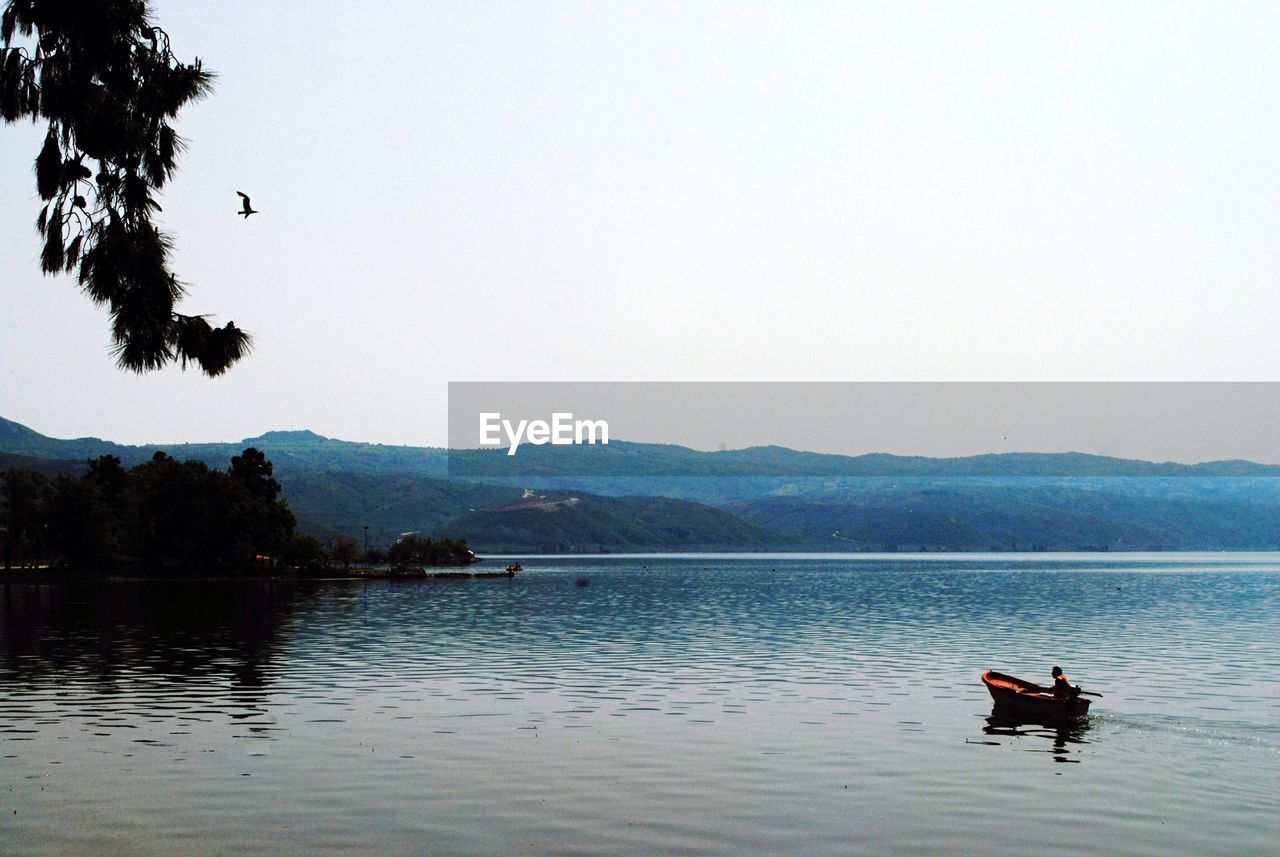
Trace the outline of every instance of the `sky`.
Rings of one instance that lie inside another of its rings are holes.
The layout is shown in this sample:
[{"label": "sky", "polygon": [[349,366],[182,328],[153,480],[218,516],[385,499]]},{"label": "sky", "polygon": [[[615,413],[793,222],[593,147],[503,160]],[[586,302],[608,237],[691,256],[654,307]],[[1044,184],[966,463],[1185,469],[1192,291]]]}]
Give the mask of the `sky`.
[{"label": "sky", "polygon": [[[190,291],[180,310],[232,321],[256,336],[255,352],[219,380],[174,368],[137,377],[114,368],[107,317],[66,278],[39,274],[33,165],[44,131],[28,124],[0,129],[0,415],[55,437],[97,436],[125,443],[236,440],[273,429],[304,429],[347,440],[443,446],[449,381],[1280,381],[1280,145],[1280,6],[1269,3],[716,3],[154,2],[152,4],[179,57],[199,57],[220,76],[214,94],[177,117],[189,147],[162,198],[161,223],[178,241],[173,266]],[[248,192],[260,214],[242,220],[236,190]]]}]

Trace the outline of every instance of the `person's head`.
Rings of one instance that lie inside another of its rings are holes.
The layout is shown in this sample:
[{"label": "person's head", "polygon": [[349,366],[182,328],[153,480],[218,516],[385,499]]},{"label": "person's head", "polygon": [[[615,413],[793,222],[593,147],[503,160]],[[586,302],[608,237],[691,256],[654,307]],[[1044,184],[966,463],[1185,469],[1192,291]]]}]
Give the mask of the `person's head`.
[{"label": "person's head", "polygon": [[1051,674],[1055,678],[1062,675],[1062,671],[1060,667],[1056,665],[1052,667]]}]

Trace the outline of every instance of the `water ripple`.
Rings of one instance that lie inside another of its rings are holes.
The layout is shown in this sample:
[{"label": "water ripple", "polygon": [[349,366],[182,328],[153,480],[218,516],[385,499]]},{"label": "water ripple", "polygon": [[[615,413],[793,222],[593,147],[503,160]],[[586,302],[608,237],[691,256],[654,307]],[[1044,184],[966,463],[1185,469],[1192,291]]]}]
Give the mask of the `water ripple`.
[{"label": "water ripple", "polygon": [[[860,560],[848,557],[525,560],[526,572],[510,581],[95,582],[0,587],[0,746],[13,779],[42,785],[10,792],[14,840],[25,854],[75,852],[80,844],[57,808],[68,806],[107,843],[99,852],[266,853],[299,849],[318,854],[379,850],[478,853],[511,850],[633,854],[638,844],[673,852],[950,853],[990,851],[992,832],[974,820],[973,805],[1012,799],[1008,808],[1039,831],[1060,831],[1061,854],[1072,849],[1071,822],[1155,852],[1247,853],[1270,839],[1276,754],[1280,753],[1280,694],[1270,678],[1280,666],[1280,564],[1273,555],[1220,557],[994,558]],[[1044,679],[1052,662],[1103,696],[1077,731],[999,722],[977,675],[988,666]],[[1208,841],[1195,825],[1229,817],[1230,832]],[[1074,765],[1098,788],[1059,788]],[[1196,789],[1198,809],[1175,813],[1181,788]],[[1120,799],[1142,803],[1135,818],[1114,811]],[[1021,850],[1013,833],[1000,850]]]}]

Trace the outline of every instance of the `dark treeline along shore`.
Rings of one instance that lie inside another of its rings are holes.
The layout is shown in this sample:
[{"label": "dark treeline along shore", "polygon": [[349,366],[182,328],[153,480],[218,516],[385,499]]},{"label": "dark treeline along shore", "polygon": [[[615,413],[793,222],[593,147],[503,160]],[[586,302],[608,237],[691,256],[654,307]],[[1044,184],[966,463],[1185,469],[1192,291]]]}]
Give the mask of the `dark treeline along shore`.
[{"label": "dark treeline along shore", "polygon": [[295,532],[296,519],[273,476],[273,465],[260,450],[250,447],[232,458],[227,470],[218,470],[199,460],[180,461],[157,450],[150,459],[126,469],[118,457],[106,454],[88,460],[79,476],[61,472],[51,477],[37,469],[10,466],[0,472],[0,552],[6,572],[18,568],[56,567],[81,572],[199,573],[280,570],[320,571],[337,564],[348,570],[358,560],[424,565],[460,565],[476,561],[465,542],[407,537],[388,548],[360,551],[355,538],[348,536],[331,539],[327,545],[313,535]]},{"label": "dark treeline along shore", "polygon": [[75,569],[111,569],[119,567],[186,569],[252,568],[257,556],[278,556],[291,546],[296,521],[286,503],[277,499],[281,489],[272,475],[272,466],[263,453],[251,447],[232,459],[228,470],[217,470],[200,461],[180,461],[160,451],[149,460],[126,470],[118,457],[106,455],[89,460],[82,476],[60,474],[50,479],[33,469],[9,468],[3,474],[4,566],[54,563]]}]

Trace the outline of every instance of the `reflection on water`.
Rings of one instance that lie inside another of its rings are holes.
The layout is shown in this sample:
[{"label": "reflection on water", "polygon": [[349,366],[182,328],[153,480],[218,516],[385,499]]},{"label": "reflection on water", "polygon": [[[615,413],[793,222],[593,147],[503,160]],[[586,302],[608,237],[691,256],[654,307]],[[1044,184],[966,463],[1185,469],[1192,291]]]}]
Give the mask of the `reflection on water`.
[{"label": "reflection on water", "polygon": [[233,721],[246,720],[267,711],[267,687],[280,668],[278,656],[292,611],[316,592],[316,585],[255,581],[225,582],[104,581],[80,579],[49,585],[13,584],[0,588],[0,686],[8,691],[0,705],[0,735],[31,736],[29,714],[37,725],[78,723],[80,732],[103,738],[127,729],[132,742],[174,747],[173,737],[191,734],[185,729],[143,736],[155,724],[207,721],[212,713]]},{"label": "reflection on water", "polygon": [[243,688],[263,687],[281,643],[281,630],[296,606],[315,593],[319,584],[259,580],[230,582],[103,581],[76,579],[65,583],[4,585],[0,590],[0,665],[8,682],[32,680],[45,673],[64,678],[91,676],[106,683],[122,672],[144,669],[175,678],[203,678],[222,673]]},{"label": "reflection on water", "polygon": [[[1131,852],[1251,853],[1275,833],[1274,769],[1280,752],[1280,695],[1270,678],[1280,666],[1280,567],[1273,556],[1220,557],[895,559],[738,557],[532,559],[515,579],[440,581],[91,582],[0,585],[0,758],[10,801],[0,806],[0,839],[19,853],[442,853],[876,853],[1097,852],[1100,842],[1131,843]],[[1058,728],[998,717],[978,677],[985,668],[1038,676],[1054,663],[1105,696],[1087,719]],[[1044,840],[985,824],[990,811],[1017,815]]]},{"label": "reflection on water", "polygon": [[[1083,760],[1074,757],[1070,745],[1088,744],[1086,736],[1089,728],[1089,717],[1065,719],[1054,722],[1041,722],[1018,717],[996,706],[988,717],[982,731],[986,736],[1000,736],[1017,742],[1026,739],[1019,748],[1032,752],[1050,753],[1054,762],[1067,763],[1078,763]],[[1003,742],[988,742],[999,747]],[[1049,747],[1044,746],[1047,740]]]}]

